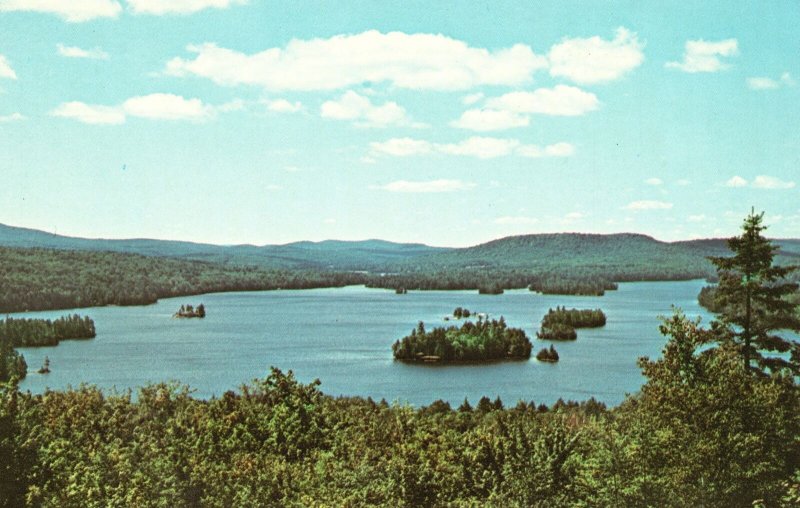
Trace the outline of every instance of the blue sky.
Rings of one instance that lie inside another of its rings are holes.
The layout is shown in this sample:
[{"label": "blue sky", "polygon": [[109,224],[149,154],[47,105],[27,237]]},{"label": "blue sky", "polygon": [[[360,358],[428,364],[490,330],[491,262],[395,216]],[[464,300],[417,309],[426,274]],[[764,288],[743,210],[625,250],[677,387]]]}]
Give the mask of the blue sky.
[{"label": "blue sky", "polygon": [[413,2],[267,2],[255,0],[0,0],[0,222],[70,235],[114,238],[145,237],[219,243],[269,244],[303,240],[375,238],[461,247],[513,234],[570,231],[603,233],[633,231],[668,240],[734,235],[751,206],[765,211],[772,237],[800,237],[800,29],[800,4],[796,0],[764,2]]}]

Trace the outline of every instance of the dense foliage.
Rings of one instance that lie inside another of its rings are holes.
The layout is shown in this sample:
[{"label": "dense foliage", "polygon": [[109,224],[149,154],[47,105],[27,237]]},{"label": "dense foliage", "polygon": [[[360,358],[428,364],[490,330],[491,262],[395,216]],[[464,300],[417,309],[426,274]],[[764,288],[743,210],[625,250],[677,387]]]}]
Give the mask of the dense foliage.
[{"label": "dense foliage", "polygon": [[94,338],[96,334],[94,322],[87,316],[82,317],[76,314],[61,317],[55,320],[8,317],[0,322],[0,337],[9,341],[13,347],[27,347],[56,346],[61,340],[78,339],[87,339]]},{"label": "dense foliage", "polygon": [[446,328],[438,327],[429,332],[425,330],[424,324],[420,322],[417,328],[412,330],[411,334],[395,342],[392,347],[395,359],[407,361],[425,361],[448,362],[481,361],[515,359],[529,359],[533,346],[523,330],[507,326],[503,316],[499,320],[480,319],[476,322],[467,321],[460,328],[453,326]]},{"label": "dense foliage", "polygon": [[794,506],[800,491],[800,391],[791,376],[748,377],[736,351],[726,347],[703,349],[714,333],[677,314],[661,325],[669,339],[660,360],[640,362],[647,380],[640,392],[610,411],[593,400],[579,405],[558,403],[551,408],[524,402],[505,408],[501,400],[483,397],[474,408],[466,401],[456,411],[442,400],[419,409],[358,398],[333,398],[320,393],[317,382],[305,385],[275,369],[267,378],[212,400],[196,400],[187,389],[162,384],[142,388],[134,399],[129,393],[109,395],[91,387],[33,395],[18,392],[12,385],[0,390],[0,498],[6,506],[177,506],[451,506],[716,507]]},{"label": "dense foliage", "polygon": [[453,317],[457,319],[468,318],[472,315],[471,311],[468,309],[460,307],[456,307],[453,313]]},{"label": "dense foliage", "polygon": [[23,355],[15,350],[11,340],[4,336],[0,335],[0,383],[7,381],[14,378],[23,379],[27,376],[27,364]]},{"label": "dense foliage", "polygon": [[336,287],[351,284],[363,284],[365,280],[363,274],[268,270],[251,267],[241,267],[119,253],[0,248],[0,312],[57,309],[110,305],[137,305],[154,303],[158,298],[226,291],[243,291],[288,288]]}]

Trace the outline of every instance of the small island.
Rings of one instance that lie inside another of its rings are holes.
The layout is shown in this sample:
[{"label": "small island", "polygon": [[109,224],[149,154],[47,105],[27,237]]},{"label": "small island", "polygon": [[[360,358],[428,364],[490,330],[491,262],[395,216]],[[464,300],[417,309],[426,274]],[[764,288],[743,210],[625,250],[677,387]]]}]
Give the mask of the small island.
[{"label": "small island", "polygon": [[204,318],[206,315],[205,306],[201,303],[195,308],[191,305],[181,305],[179,311],[172,316],[178,318]]},{"label": "small island", "polygon": [[545,362],[554,363],[559,361],[559,356],[553,345],[548,348],[543,348],[537,353],[536,358],[538,361]]},{"label": "small island", "polygon": [[556,307],[556,309],[549,309],[542,321],[541,326],[541,330],[537,334],[537,338],[545,340],[576,340],[577,337],[576,328],[587,328],[600,327],[606,325],[606,317],[601,309],[567,309],[564,307]]},{"label": "small island", "polygon": [[395,293],[398,294],[407,294],[407,288],[403,287],[398,287],[395,289]]},{"label": "small island", "polygon": [[453,313],[453,317],[457,319],[468,318],[472,315],[472,312],[468,309],[460,307],[458,307],[454,309]]},{"label": "small island", "polygon": [[438,327],[429,332],[425,328],[422,322],[407,336],[395,342],[392,348],[395,359],[400,361],[430,363],[447,363],[480,362],[504,360],[521,360],[530,359],[532,344],[522,329],[508,327],[503,317],[498,320],[485,320],[479,317],[477,322],[467,321],[460,328],[453,326],[446,328]]},{"label": "small island", "polygon": [[50,365],[49,357],[45,356],[45,358],[42,366],[37,372],[40,374],[48,374],[51,372],[50,367],[49,369]]}]

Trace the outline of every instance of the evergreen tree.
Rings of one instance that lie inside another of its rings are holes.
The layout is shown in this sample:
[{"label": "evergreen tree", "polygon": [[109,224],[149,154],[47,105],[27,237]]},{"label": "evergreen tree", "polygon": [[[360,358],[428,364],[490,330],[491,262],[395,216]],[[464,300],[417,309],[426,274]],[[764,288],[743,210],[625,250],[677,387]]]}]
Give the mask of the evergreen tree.
[{"label": "evergreen tree", "polygon": [[[785,298],[799,289],[797,284],[786,282],[785,277],[797,268],[793,266],[773,266],[773,259],[778,248],[761,234],[767,227],[762,223],[764,214],[752,212],[744,219],[742,235],[728,239],[728,245],[734,255],[730,257],[713,257],[709,258],[716,267],[719,277],[719,284],[716,290],[715,303],[721,311],[719,321],[715,323],[727,340],[731,340],[738,345],[746,370],[754,369],[760,372],[789,370],[795,375],[800,375],[800,343],[779,336],[776,332],[783,330],[800,331],[800,322],[796,310],[798,305]],[[791,359],[775,354],[792,352]]]}]

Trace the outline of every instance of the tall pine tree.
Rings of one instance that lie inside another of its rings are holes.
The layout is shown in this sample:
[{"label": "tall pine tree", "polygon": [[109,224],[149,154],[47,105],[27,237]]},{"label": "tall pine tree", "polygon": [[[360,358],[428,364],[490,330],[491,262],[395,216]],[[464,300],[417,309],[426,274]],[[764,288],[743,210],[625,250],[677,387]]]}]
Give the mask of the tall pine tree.
[{"label": "tall pine tree", "polygon": [[[719,283],[716,289],[715,300],[721,311],[717,325],[728,331],[725,335],[735,342],[741,352],[746,369],[761,372],[789,371],[800,376],[800,346],[797,342],[777,335],[782,331],[800,331],[800,320],[797,313],[797,304],[789,301],[786,297],[797,291],[799,285],[785,281],[786,276],[798,268],[793,266],[775,266],[772,259],[779,248],[761,234],[767,228],[763,223],[763,212],[759,214],[752,211],[744,220],[741,235],[728,239],[728,246],[735,255],[731,257],[713,257],[709,258],[716,267],[719,277]],[[787,358],[785,353],[790,353],[791,357]]]}]

